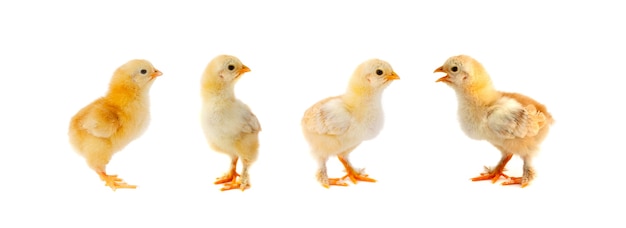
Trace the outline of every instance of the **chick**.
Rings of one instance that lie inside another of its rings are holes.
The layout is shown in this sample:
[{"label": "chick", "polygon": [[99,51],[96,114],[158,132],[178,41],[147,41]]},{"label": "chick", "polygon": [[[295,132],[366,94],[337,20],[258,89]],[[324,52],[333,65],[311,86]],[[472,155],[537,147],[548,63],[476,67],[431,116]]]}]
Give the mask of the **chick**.
[{"label": "chick", "polygon": [[[201,80],[202,105],[201,114],[201,123],[206,139],[213,150],[223,153],[231,157],[231,163],[230,170],[223,176],[217,179],[216,184],[224,184],[222,191],[234,189],[244,190],[250,187],[248,169],[257,160],[259,144],[258,135],[261,130],[260,124],[257,118],[251,111],[249,107],[234,96],[234,85],[243,74],[251,70],[237,58],[229,55],[218,55],[206,67]],[[239,175],[236,171],[237,163],[240,157],[243,165],[240,180],[236,180]]]},{"label": "chick", "polygon": [[[303,134],[310,147],[311,152],[318,162],[317,180],[328,189],[330,185],[347,186],[343,180],[348,177],[355,185],[358,181],[373,182],[377,181],[364,174],[362,169],[357,170],[350,164],[348,156],[356,147],[364,141],[375,138],[380,132],[384,123],[384,118],[381,100],[383,91],[390,85],[391,81],[399,79],[398,75],[394,72],[390,64],[382,60],[376,59],[371,59],[360,64],[356,69],[350,79],[347,89],[343,95],[329,97],[318,102],[306,110],[301,121]],[[329,156],[337,156],[345,168],[347,174],[341,178],[328,178],[326,164]]]},{"label": "chick", "polygon": [[121,188],[136,188],[136,185],[129,185],[116,175],[110,175],[106,173],[106,166],[114,154],[142,135],[149,125],[150,116],[149,109],[149,91],[156,77],[161,76],[162,72],[154,68],[152,64],[145,60],[136,59],[128,62],[118,68],[114,73],[110,82],[108,91],[106,95],[94,101],[80,110],[71,118],[68,135],[70,143],[77,152],[85,158],[89,167],[95,171],[108,187],[114,190]]},{"label": "chick", "polygon": [[[459,55],[448,58],[444,65],[433,71],[447,73],[435,82],[442,82],[454,89],[457,95],[459,120],[461,128],[468,137],[477,140],[486,140],[494,146],[501,152],[502,156],[497,165],[493,168],[485,167],[486,172],[472,179],[473,181],[490,180],[494,183],[501,177],[510,179],[502,184],[505,185],[520,184],[522,188],[530,184],[535,177],[535,171],[532,165],[532,159],[539,151],[540,145],[547,135],[550,127],[554,122],[552,116],[544,105],[524,95],[517,93],[502,92],[495,89],[488,73],[479,62],[467,55]],[[509,177],[503,173],[506,165],[515,153],[523,159],[523,177]]]}]

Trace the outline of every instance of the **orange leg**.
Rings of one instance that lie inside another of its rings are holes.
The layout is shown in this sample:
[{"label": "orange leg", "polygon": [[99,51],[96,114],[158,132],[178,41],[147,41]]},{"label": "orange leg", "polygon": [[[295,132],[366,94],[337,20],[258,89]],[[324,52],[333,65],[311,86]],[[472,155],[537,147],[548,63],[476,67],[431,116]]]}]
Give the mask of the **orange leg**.
[{"label": "orange leg", "polygon": [[351,181],[355,184],[359,181],[372,182],[376,182],[376,180],[371,178],[369,178],[367,174],[363,174],[355,171],[354,169],[343,156],[338,156],[338,158],[344,166],[347,173],[344,177],[340,178],[341,179],[350,178]]},{"label": "orange leg", "polygon": [[134,185],[130,185],[124,182],[121,178],[117,177],[117,175],[108,175],[103,171],[99,171],[97,172],[101,180],[105,181],[105,186],[106,186],[110,187],[114,192],[116,189],[123,188],[132,189],[136,189],[137,186]]},{"label": "orange leg", "polygon": [[474,181],[491,180],[493,184],[494,183],[502,176],[502,177],[509,178],[509,176],[508,176],[503,173],[504,169],[504,168],[513,155],[512,154],[508,154],[508,155],[503,157],[497,166],[493,169],[487,169],[487,172],[479,174],[481,175],[473,178],[470,180]]},{"label": "orange leg", "polygon": [[238,159],[239,158],[234,158],[231,163],[231,167],[230,171],[223,176],[216,179],[218,180],[213,184],[224,184],[230,182],[235,182],[235,181],[239,175],[236,171],[236,167]]}]

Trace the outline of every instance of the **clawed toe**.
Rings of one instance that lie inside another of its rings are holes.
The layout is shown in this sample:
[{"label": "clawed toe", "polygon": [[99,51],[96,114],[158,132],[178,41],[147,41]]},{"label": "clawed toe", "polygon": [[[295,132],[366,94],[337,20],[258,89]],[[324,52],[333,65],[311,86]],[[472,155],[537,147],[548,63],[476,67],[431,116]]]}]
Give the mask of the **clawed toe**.
[{"label": "clawed toe", "polygon": [[122,178],[120,178],[116,175],[107,175],[107,174],[103,172],[99,172],[100,179],[105,182],[105,186],[106,186],[110,187],[114,192],[118,189],[135,189],[138,187],[135,185],[131,185],[124,182]]}]

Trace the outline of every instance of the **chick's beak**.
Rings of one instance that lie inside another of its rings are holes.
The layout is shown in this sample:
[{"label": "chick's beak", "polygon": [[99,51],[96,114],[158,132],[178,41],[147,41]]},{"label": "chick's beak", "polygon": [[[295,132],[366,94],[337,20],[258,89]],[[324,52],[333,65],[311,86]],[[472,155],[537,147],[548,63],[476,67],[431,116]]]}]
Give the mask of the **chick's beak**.
[{"label": "chick's beak", "polygon": [[[443,77],[439,78],[439,79],[435,81],[438,82],[452,82],[448,79],[450,79],[449,75],[447,74]],[[442,72],[440,73],[447,73],[443,70],[443,66],[442,66],[438,68],[432,73]]]},{"label": "chick's beak", "polygon": [[158,70],[155,69],[155,73],[154,71],[151,75],[150,74],[151,78],[155,78],[162,75],[162,72]]},{"label": "chick's beak", "polygon": [[249,69],[251,68],[246,67],[248,66],[242,65],[242,67],[239,71],[238,73],[240,74],[240,75],[244,73],[252,71]]},{"label": "chick's beak", "polygon": [[398,80],[401,78],[394,72],[392,72],[392,73],[384,78],[388,81],[394,80]]}]

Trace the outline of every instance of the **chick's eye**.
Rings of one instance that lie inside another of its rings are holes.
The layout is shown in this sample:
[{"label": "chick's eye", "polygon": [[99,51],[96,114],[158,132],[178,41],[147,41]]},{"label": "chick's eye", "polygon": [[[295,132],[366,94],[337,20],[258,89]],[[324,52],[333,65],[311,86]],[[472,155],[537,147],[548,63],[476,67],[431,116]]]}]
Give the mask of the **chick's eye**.
[{"label": "chick's eye", "polygon": [[147,72],[147,70],[143,69],[139,72],[142,74],[146,74]]},{"label": "chick's eye", "polygon": [[229,65],[228,67],[229,71],[230,69],[231,71],[235,69],[236,68],[232,65]]},{"label": "chick's eye", "polygon": [[376,74],[380,76],[381,75],[383,74],[383,71],[379,69],[377,69],[376,72]]},{"label": "chick's eye", "polygon": [[456,66],[455,66],[451,68],[452,73],[453,72],[457,72],[458,71],[458,67]]}]

